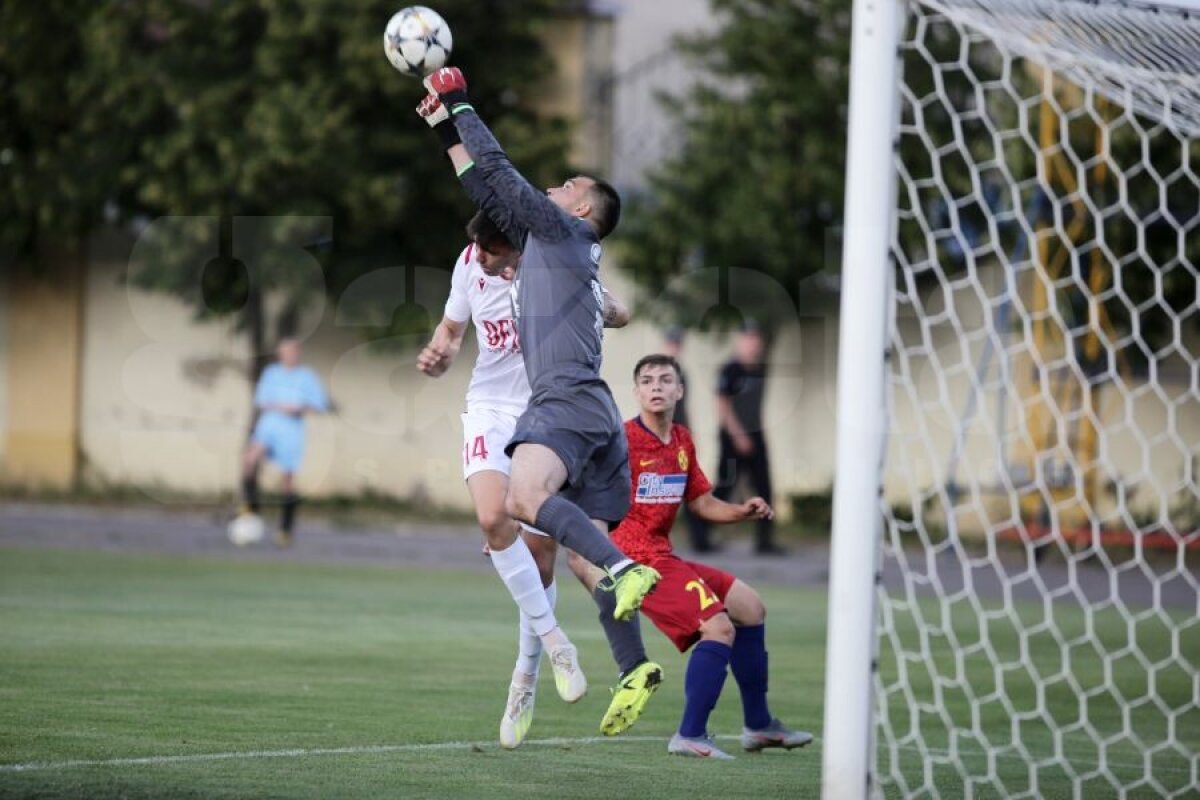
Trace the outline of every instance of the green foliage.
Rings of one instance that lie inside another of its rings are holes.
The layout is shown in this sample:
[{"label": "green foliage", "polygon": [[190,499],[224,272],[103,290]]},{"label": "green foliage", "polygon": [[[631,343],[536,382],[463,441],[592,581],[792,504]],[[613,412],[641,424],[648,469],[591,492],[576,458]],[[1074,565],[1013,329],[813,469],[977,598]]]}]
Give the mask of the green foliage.
[{"label": "green foliage", "polygon": [[[231,257],[246,262],[286,246],[318,245],[327,290],[336,297],[367,272],[402,265],[449,265],[463,242],[462,226],[472,210],[449,170],[436,140],[412,111],[425,91],[418,81],[397,74],[382,56],[383,25],[397,7],[384,2],[346,4],[335,0],[242,0],[205,7],[166,1],[109,11],[110,37],[122,53],[141,52],[132,65],[146,89],[155,84],[160,101],[144,118],[140,159],[124,175],[134,213],[239,216],[305,215],[329,218],[332,227],[305,236],[285,226],[252,226],[263,241],[248,243],[249,257],[234,230]],[[468,1],[439,5],[456,34],[454,62],[464,68],[480,113],[493,120],[515,159],[534,155],[543,169],[561,168],[565,127],[506,124],[505,117],[528,115],[526,88],[544,71],[547,61],[536,34],[553,5],[543,0],[506,3],[484,16]],[[287,289],[296,304],[314,288],[312,276],[281,257],[274,263],[252,264],[258,289]],[[193,280],[184,266],[165,263],[141,274],[141,283],[177,291],[189,289],[178,282]],[[400,298],[376,297],[387,323]],[[387,324],[373,332],[387,334]]]},{"label": "green foliage", "polygon": [[84,65],[87,25],[99,5],[87,0],[47,0],[35,3],[0,3],[0,159],[0,261],[26,261],[49,246],[67,250],[77,248],[86,232],[95,224],[113,184],[117,164],[130,153],[129,143],[118,136],[96,137],[103,117],[91,102],[102,80]]},{"label": "green foliage", "polygon": [[639,283],[660,297],[646,310],[682,324],[702,326],[717,320],[700,318],[711,292],[698,280],[675,280],[682,270],[747,269],[768,276],[763,288],[740,298],[744,307],[783,293],[795,300],[803,279],[827,267],[825,253],[842,207],[850,13],[849,5],[833,0],[796,3],[789,0],[711,0],[720,23],[712,33],[680,41],[683,51],[705,74],[688,96],[668,99],[683,136],[680,152],[652,172],[645,196],[633,198],[621,227],[622,263]]},{"label": "green foliage", "polygon": [[[2,125],[23,131],[31,149],[42,172],[11,180],[5,201],[43,204],[51,210],[7,215],[0,225],[3,241],[27,246],[36,239],[88,231],[106,201],[125,222],[150,221],[130,276],[138,285],[183,296],[204,316],[251,308],[255,294],[282,290],[295,308],[323,288],[336,297],[369,271],[404,265],[447,268],[464,242],[463,226],[473,210],[454,177],[435,137],[412,111],[425,92],[419,81],[396,73],[382,54],[383,26],[400,5],[380,0],[347,4],[338,0],[225,0],[206,4],[171,0],[94,4],[53,0],[28,10],[3,9],[7,34],[0,52],[0,76],[22,92],[6,94]],[[473,100],[518,164],[539,182],[563,174],[568,131],[562,120],[541,119],[531,110],[537,80],[549,70],[539,33],[558,5],[550,0],[514,0],[482,9],[470,0],[446,0],[438,5],[456,37],[453,59],[468,75]],[[47,101],[65,75],[68,98],[64,107]],[[377,297],[385,325],[400,299]],[[269,219],[290,216],[328,218],[324,224],[302,219]],[[195,217],[163,224],[161,216]],[[31,77],[15,80],[32,65]]]}]

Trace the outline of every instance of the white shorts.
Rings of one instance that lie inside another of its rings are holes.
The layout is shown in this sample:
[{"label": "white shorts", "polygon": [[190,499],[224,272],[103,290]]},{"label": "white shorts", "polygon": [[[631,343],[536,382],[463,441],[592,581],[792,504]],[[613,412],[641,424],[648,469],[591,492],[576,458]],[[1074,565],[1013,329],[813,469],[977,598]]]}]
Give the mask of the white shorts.
[{"label": "white shorts", "polygon": [[[464,481],[480,471],[493,470],[509,476],[511,471],[511,458],[505,454],[505,448],[511,438],[519,416],[491,409],[467,411],[461,415],[464,430],[463,469]],[[521,522],[521,527],[525,530],[543,537],[547,534]]]},{"label": "white shorts", "polygon": [[464,437],[462,457],[464,480],[481,471],[494,470],[509,476],[511,469],[511,459],[505,453],[505,448],[512,436],[518,416],[490,409],[463,412],[462,418]]}]

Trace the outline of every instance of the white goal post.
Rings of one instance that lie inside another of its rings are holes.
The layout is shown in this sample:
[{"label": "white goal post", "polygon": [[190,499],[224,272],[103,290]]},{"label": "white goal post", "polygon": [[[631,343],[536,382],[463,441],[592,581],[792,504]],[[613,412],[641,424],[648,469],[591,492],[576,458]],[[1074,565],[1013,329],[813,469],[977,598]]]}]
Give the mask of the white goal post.
[{"label": "white goal post", "polygon": [[838,367],[837,454],[830,578],[823,759],[823,797],[1185,797],[1200,794],[1200,3],[1129,0],[855,0],[854,9]]}]

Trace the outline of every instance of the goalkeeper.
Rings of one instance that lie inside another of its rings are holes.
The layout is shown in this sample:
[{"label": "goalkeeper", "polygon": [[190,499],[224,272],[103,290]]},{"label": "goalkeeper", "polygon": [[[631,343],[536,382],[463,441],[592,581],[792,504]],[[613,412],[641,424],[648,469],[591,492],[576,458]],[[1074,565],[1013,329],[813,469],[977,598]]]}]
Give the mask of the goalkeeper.
[{"label": "goalkeeper", "polygon": [[[616,525],[628,512],[631,486],[626,441],[619,412],[608,387],[599,375],[603,326],[603,292],[598,276],[602,239],[614,229],[620,216],[620,198],[609,184],[588,176],[576,176],[544,192],[533,187],[514,167],[468,101],[465,78],[457,68],[444,68],[425,79],[431,93],[417,111],[438,133],[469,196],[523,253],[510,298],[531,396],[504,451],[512,460],[506,508],[509,515],[544,532],[611,576],[612,619],[631,620],[659,577],[655,571],[630,560],[610,540],[605,530]],[[623,677],[615,702],[628,708],[609,709],[603,732],[615,735],[631,725],[662,677],[658,665],[645,661]]]}]

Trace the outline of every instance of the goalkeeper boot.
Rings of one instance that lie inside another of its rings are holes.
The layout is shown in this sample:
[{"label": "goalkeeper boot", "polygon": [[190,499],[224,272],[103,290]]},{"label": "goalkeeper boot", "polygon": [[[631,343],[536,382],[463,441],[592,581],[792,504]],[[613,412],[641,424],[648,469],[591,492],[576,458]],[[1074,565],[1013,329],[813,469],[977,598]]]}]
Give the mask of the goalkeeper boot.
[{"label": "goalkeeper boot", "polygon": [[641,564],[635,564],[621,572],[613,580],[613,590],[616,594],[616,606],[613,613],[614,618],[620,621],[626,621],[633,617],[642,604],[644,598],[654,587],[662,575],[656,570]]},{"label": "goalkeeper boot", "polygon": [[536,683],[522,684],[514,681],[510,686],[506,708],[500,724],[500,745],[507,749],[515,749],[524,741],[533,719]]},{"label": "goalkeeper boot", "polygon": [[685,737],[676,732],[669,741],[667,750],[669,754],[690,757],[711,758],[719,760],[733,760],[734,757],[717,748],[712,737],[707,735],[700,737]]},{"label": "goalkeeper boot", "polygon": [[568,703],[575,703],[585,695],[587,690],[587,683],[586,678],[580,666],[576,647],[569,643],[551,647],[548,652],[555,679],[556,688],[561,698]]},{"label": "goalkeeper boot", "polygon": [[662,682],[662,667],[654,662],[646,661],[631,670],[619,680],[618,685],[613,691],[613,698],[601,722],[600,730],[604,735],[615,736],[625,731],[637,721],[650,698]]},{"label": "goalkeeper boot", "polygon": [[781,748],[789,750],[806,746],[813,741],[813,734],[804,731],[790,730],[777,718],[773,718],[770,724],[762,729],[756,729],[744,728],[741,737],[741,743],[744,750],[751,752],[758,752],[767,748]]}]

